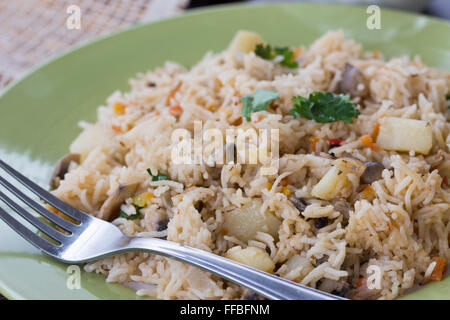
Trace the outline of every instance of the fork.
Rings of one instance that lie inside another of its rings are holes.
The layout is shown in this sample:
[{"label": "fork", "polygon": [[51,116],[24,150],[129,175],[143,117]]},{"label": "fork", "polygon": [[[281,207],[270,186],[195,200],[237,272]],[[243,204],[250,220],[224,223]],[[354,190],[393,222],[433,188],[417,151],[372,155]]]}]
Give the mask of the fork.
[{"label": "fork", "polygon": [[[0,199],[14,211],[38,229],[41,233],[34,232],[0,207],[0,218],[30,243],[48,255],[64,263],[73,264],[83,263],[127,252],[146,252],[163,256],[181,261],[200,268],[251,290],[267,298],[277,300],[346,300],[346,299],[299,284],[208,252],[166,240],[156,238],[130,237],[123,235],[119,228],[108,222],[89,215],[69,205],[36,184],[1,160],[0,167],[16,180],[40,198],[75,221],[75,224],[53,213],[37,202],[33,200],[0,175],[0,184],[35,211],[53,223],[58,229],[44,222],[7,196],[0,189]],[[55,241],[50,241],[39,235],[43,233]],[[60,232],[61,228],[66,232]]]}]

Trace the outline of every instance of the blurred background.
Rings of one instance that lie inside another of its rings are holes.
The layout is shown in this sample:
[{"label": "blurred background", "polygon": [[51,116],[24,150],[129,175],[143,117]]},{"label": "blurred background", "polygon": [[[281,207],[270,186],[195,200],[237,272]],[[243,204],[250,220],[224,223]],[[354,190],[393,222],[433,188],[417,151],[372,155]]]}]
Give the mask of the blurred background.
[{"label": "blurred background", "polygon": [[[172,0],[0,0],[0,89],[38,64],[55,55],[68,49],[73,46],[103,35],[134,25],[169,17],[194,8],[230,3],[302,2],[293,0],[276,1],[264,0]],[[308,2],[355,4],[366,5],[375,4],[407,11],[413,11],[445,19],[450,19],[450,0],[314,0]],[[82,28],[71,30],[65,27],[67,18],[71,14],[66,12],[70,5],[75,5],[80,8],[82,19]]]}]

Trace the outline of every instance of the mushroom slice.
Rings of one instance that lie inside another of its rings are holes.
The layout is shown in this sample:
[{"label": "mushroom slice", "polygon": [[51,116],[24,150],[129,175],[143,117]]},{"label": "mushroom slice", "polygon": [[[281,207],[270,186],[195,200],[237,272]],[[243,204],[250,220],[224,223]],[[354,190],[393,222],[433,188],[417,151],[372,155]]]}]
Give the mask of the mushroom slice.
[{"label": "mushroom slice", "polygon": [[124,203],[126,199],[132,196],[136,191],[139,184],[137,183],[130,184],[120,184],[116,191],[108,197],[101,207],[99,213],[98,217],[105,220],[110,221],[114,220],[119,214],[120,206]]},{"label": "mushroom slice", "polygon": [[50,179],[49,185],[52,190],[58,188],[61,180],[64,179],[64,176],[68,171],[70,164],[72,161],[77,163],[78,165],[80,162],[80,154],[74,153],[69,153],[60,158],[56,164]]},{"label": "mushroom slice", "polygon": [[360,177],[360,183],[363,184],[370,184],[382,178],[382,173],[385,168],[383,165],[377,162],[373,161],[370,161],[363,164],[367,167],[365,169]]},{"label": "mushroom slice", "polygon": [[340,212],[343,218],[341,225],[346,226],[348,223],[349,218],[350,214],[351,206],[349,202],[348,202],[343,198],[338,198],[334,200],[333,199],[332,203],[334,210]]},{"label": "mushroom slice", "polygon": [[362,72],[359,68],[352,65],[353,64],[346,63],[344,71],[342,76],[342,80],[338,84],[338,89],[340,93],[348,94],[353,97],[360,96],[358,97],[363,97],[367,96],[369,92],[368,88],[368,84]]},{"label": "mushroom slice", "polygon": [[308,205],[307,201],[302,198],[298,198],[294,196],[290,196],[289,199],[292,202],[296,209],[297,209],[301,212],[303,212]]}]

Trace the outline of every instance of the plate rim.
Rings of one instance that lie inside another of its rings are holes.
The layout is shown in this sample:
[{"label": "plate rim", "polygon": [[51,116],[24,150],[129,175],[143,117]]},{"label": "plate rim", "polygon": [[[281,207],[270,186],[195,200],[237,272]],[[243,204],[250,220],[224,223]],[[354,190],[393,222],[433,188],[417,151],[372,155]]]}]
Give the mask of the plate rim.
[{"label": "plate rim", "polygon": [[[114,31],[110,33],[89,39],[84,40],[44,59],[40,62],[15,78],[3,88],[0,91],[0,100],[18,85],[30,76],[56,61],[64,58],[83,48],[96,45],[101,42],[122,34],[156,25],[163,24],[169,21],[180,20],[192,17],[227,11],[238,11],[244,9],[302,7],[308,7],[329,8],[346,6],[356,9],[364,10],[367,6],[363,4],[359,5],[332,3],[315,3],[305,2],[297,3],[283,2],[281,3],[255,3],[233,4],[218,4],[207,7],[203,7],[186,10],[175,16],[128,26],[123,29]],[[417,19],[422,18],[450,29],[450,21],[435,17],[428,16],[421,13],[406,12],[399,9],[387,8],[382,7],[382,10],[398,16]],[[27,298],[19,292],[11,288],[0,278],[0,293],[8,299],[13,300],[22,300]],[[402,295],[398,299],[406,296]]]}]

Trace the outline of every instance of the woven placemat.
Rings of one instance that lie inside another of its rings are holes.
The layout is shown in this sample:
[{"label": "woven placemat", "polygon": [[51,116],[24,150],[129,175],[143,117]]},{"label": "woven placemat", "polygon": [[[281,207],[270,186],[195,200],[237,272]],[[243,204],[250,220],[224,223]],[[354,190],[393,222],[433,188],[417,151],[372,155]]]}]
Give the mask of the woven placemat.
[{"label": "woven placemat", "polygon": [[[72,0],[68,1],[58,0],[12,0],[8,1],[0,1],[0,89],[33,66],[73,45],[132,25],[162,18],[177,14],[188,5],[189,0]],[[77,14],[78,7],[80,15],[80,28],[69,29],[67,25],[68,19],[71,28],[76,26],[77,20],[73,14]]]}]

